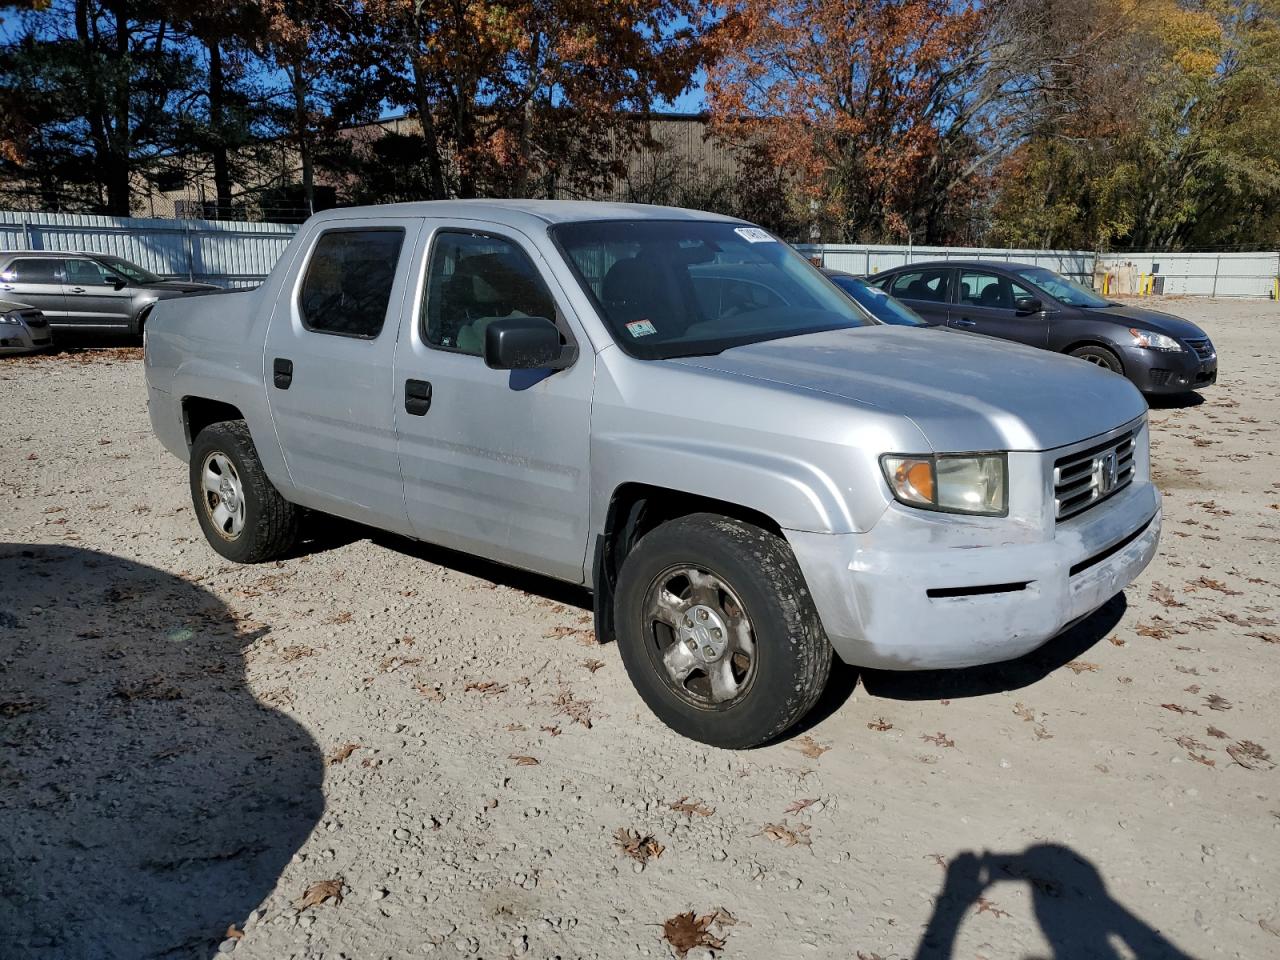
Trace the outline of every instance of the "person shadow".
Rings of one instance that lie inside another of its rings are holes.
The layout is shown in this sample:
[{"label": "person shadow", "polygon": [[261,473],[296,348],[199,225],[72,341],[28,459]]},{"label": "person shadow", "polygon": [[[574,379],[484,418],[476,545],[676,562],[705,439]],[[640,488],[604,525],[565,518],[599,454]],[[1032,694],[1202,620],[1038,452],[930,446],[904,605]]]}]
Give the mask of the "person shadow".
[{"label": "person shadow", "polygon": [[1087,859],[1066,846],[1040,843],[1016,854],[964,852],[948,862],[943,886],[935,902],[934,911],[914,955],[915,960],[950,960],[963,919],[974,912],[1000,909],[984,895],[999,883],[1020,882],[1029,885],[1036,920],[1052,950],[1051,960],[1121,960],[1132,955],[1147,960],[1193,960],[1160,932],[1147,924],[1112,897],[1098,869]]},{"label": "person shadow", "polygon": [[0,544],[0,934],[5,958],[208,958],[273,890],[282,871],[323,814],[322,750],[296,721],[257,700],[245,681],[245,649],[270,628],[238,621],[217,598],[193,583],[125,559],[71,546]]}]

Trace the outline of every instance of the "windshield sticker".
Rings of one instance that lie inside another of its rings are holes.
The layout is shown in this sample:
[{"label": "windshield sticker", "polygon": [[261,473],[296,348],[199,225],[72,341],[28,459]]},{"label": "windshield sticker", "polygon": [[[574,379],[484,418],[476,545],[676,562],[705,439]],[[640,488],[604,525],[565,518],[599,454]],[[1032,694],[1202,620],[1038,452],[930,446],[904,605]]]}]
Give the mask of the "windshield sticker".
[{"label": "windshield sticker", "polygon": [[657,330],[649,320],[645,319],[627,323],[626,327],[631,336],[637,338],[650,335],[655,334]]},{"label": "windshield sticker", "polygon": [[766,231],[762,229],[754,227],[744,227],[742,228],[737,228],[733,231],[745,240],[751,243],[771,243],[776,242],[775,238]]}]

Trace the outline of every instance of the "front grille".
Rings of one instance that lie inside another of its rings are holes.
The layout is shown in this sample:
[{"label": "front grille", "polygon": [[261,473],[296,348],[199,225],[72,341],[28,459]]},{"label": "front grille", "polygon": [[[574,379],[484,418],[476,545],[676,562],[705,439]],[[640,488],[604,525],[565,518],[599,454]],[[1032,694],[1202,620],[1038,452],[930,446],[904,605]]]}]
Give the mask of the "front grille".
[{"label": "front grille", "polygon": [[1201,360],[1207,360],[1211,359],[1215,356],[1215,352],[1211,342],[1206,336],[1199,338],[1189,338],[1183,341]]},{"label": "front grille", "polygon": [[1059,458],[1054,465],[1053,478],[1056,519],[1060,521],[1085,511],[1125,488],[1132,481],[1134,473],[1133,457],[1137,441],[1134,432],[1130,431],[1106,442]]},{"label": "front grille", "polygon": [[1165,386],[1169,383],[1172,373],[1170,369],[1156,368],[1150,371],[1150,378],[1153,386]]}]

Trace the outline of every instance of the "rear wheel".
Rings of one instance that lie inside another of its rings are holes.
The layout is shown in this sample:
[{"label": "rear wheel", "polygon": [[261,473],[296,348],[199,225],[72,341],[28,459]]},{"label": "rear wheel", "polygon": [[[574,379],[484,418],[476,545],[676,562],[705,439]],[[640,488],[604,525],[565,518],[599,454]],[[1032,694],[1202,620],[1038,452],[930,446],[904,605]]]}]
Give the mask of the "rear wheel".
[{"label": "rear wheel", "polygon": [[800,720],[820,697],[830,671],[832,652],[791,549],[781,537],[754,525],[712,514],[695,514],[669,522],[648,533],[627,557],[620,572],[616,599],[618,648],[630,678],[647,705],[668,726],[687,737],[719,747],[748,748],[776,738]]},{"label": "rear wheel", "polygon": [[1070,355],[1084,360],[1087,362],[1119,374],[1123,374],[1123,368],[1119,358],[1116,354],[1103,347],[1090,345],[1071,350]]},{"label": "rear wheel", "polygon": [[222,556],[241,563],[257,563],[277,558],[292,548],[297,539],[299,509],[280,496],[263,470],[247,426],[243,419],[215,423],[201,430],[192,444],[190,463],[190,485],[195,512],[208,542]]}]

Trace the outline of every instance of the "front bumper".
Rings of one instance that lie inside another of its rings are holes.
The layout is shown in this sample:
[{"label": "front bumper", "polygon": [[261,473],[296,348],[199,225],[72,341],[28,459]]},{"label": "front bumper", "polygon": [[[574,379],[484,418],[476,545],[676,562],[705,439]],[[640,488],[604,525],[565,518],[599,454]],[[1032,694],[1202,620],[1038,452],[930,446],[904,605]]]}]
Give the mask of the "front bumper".
[{"label": "front bumper", "polygon": [[1129,379],[1145,394],[1178,394],[1200,389],[1213,385],[1217,380],[1218,358],[1216,353],[1204,360],[1190,350],[1172,353],[1135,348],[1123,350],[1122,362]]},{"label": "front bumper", "polygon": [[1148,481],[1137,481],[1108,501],[1057,525],[1050,540],[1037,540],[1029,530],[1017,536],[951,538],[937,517],[894,505],[868,533],[839,535],[786,531],[832,645],[844,661],[857,666],[900,670],[957,668],[1009,660],[1037,648],[1076,620],[1096,610],[1135,579],[1155,555],[1162,521],[1158,490]]},{"label": "front bumper", "polygon": [[0,354],[25,353],[48,348],[53,344],[48,324],[34,327],[24,322],[15,324],[10,323],[0,324]]}]

